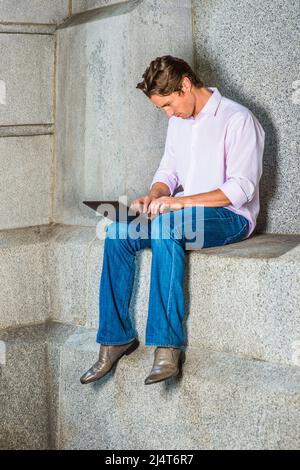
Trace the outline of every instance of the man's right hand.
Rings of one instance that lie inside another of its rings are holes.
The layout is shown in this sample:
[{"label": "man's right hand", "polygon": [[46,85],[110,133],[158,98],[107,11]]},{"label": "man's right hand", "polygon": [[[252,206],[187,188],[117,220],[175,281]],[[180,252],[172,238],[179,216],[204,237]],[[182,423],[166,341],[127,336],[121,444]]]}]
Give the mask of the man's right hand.
[{"label": "man's right hand", "polygon": [[[130,207],[134,210],[138,211],[141,213],[147,213],[149,204],[154,200],[162,196],[166,196],[170,195],[170,191],[168,186],[164,183],[160,182],[156,182],[152,187],[148,195],[140,197],[136,199],[131,203]],[[148,214],[148,218],[152,220],[152,218],[156,216],[152,214]]]},{"label": "man's right hand", "polygon": [[141,213],[147,213],[147,210],[149,205],[152,201],[153,200],[157,198],[155,196],[145,195],[147,196],[143,196],[136,199],[130,204],[130,209],[137,211],[138,211]]}]

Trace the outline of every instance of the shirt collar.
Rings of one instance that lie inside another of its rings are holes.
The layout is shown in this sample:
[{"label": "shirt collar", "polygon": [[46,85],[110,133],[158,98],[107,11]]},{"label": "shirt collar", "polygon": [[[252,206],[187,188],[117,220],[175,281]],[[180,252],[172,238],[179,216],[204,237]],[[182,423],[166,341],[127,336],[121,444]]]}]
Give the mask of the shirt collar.
[{"label": "shirt collar", "polygon": [[213,116],[215,115],[219,105],[222,98],[222,96],[219,91],[216,87],[206,87],[210,90],[214,92],[213,93],[199,113],[197,114],[195,118],[192,117],[188,118],[192,120],[196,120],[203,114],[207,114]]}]

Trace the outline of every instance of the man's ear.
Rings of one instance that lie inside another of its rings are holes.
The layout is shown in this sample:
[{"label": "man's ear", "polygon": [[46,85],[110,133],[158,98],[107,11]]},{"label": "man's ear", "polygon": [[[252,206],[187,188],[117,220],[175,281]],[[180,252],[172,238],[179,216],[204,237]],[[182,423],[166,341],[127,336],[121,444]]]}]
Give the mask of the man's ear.
[{"label": "man's ear", "polygon": [[181,87],[184,92],[189,91],[190,91],[191,87],[191,83],[188,77],[184,77],[182,81]]}]

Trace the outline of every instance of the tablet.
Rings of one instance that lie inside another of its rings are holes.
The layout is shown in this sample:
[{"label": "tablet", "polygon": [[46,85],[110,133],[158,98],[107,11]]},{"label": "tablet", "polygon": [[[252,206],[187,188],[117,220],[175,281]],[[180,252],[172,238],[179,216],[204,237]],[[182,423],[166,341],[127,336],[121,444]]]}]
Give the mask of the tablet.
[{"label": "tablet", "polygon": [[83,201],[83,205],[84,204],[96,212],[96,213],[113,221],[125,221],[130,222],[138,217],[144,218],[146,220],[151,220],[151,217],[149,217],[148,213],[141,213],[132,209],[128,206],[119,201],[109,201]]}]

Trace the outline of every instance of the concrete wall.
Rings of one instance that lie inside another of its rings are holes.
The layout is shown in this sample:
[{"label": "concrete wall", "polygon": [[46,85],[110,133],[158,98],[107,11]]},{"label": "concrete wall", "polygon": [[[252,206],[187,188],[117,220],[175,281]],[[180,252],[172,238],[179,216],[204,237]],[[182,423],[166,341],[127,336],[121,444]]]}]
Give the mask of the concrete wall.
[{"label": "concrete wall", "polygon": [[51,216],[52,205],[53,147],[52,127],[54,119],[53,98],[53,84],[55,39],[52,34],[26,33],[9,34],[5,33],[0,33],[0,163],[1,167],[0,178],[0,229],[20,227],[49,223]]},{"label": "concrete wall", "polygon": [[96,8],[108,6],[115,4],[128,2],[127,1],[129,0],[73,0],[72,3],[72,13],[74,14],[79,13],[84,11],[88,11]]},{"label": "concrete wall", "polygon": [[0,225],[1,229],[23,227],[35,225],[49,224],[52,206],[52,200],[51,196],[52,186],[53,160],[53,139],[52,135],[28,135],[15,137],[13,136],[0,138],[0,192],[1,196],[0,215]]},{"label": "concrete wall", "polygon": [[300,11],[298,0],[266,0],[262,2],[258,0],[194,0],[194,37],[196,69],[207,86],[216,86],[222,94],[249,107],[260,120],[266,132],[266,143],[264,157],[263,177],[261,181],[261,209],[256,230],[261,231],[283,233],[300,233],[300,201],[298,190],[299,180],[300,134],[299,128],[300,112],[300,94],[299,51],[300,33],[299,29]]},{"label": "concrete wall", "polygon": [[50,2],[45,0],[32,1],[26,0],[22,1],[0,0],[0,7],[0,163],[1,167],[0,178],[0,229],[4,229],[46,224],[51,221],[53,184],[53,164],[54,152],[53,143],[55,52],[55,24],[63,20],[69,13],[69,2],[58,0]]},{"label": "concrete wall", "polygon": [[[0,159],[9,173],[2,172],[0,178],[1,213],[0,228],[24,227],[53,221],[70,224],[95,225],[95,215],[81,203],[85,199],[114,199],[126,194],[131,199],[146,192],[163,152],[167,123],[166,117],[135,87],[150,60],[159,55],[168,53],[182,57],[194,65],[207,85],[217,86],[221,93],[247,106],[257,115],[266,131],[263,177],[261,181],[261,208],[257,228],[258,232],[299,233],[299,198],[294,190],[298,185],[300,142],[298,125],[300,100],[299,96],[298,47],[299,32],[297,28],[299,16],[298,1],[289,0],[283,9],[281,1],[251,2],[246,0],[230,3],[219,0],[200,1],[112,0],[34,1],[13,2],[1,0],[0,5]],[[56,148],[52,141],[56,113]],[[25,199],[28,210],[21,213],[20,208]],[[25,141],[24,156],[20,159],[20,149]],[[65,26],[57,31],[57,49],[55,35],[57,24]],[[72,11],[75,17],[65,21]],[[37,134],[48,137],[36,139]],[[36,171],[31,171],[37,162]],[[15,187],[11,182],[15,178]]]},{"label": "concrete wall", "polygon": [[1,22],[29,23],[30,24],[40,23],[49,24],[55,24],[60,22],[69,15],[71,2],[68,0],[18,0],[0,0],[0,16]]},{"label": "concrete wall", "polygon": [[[82,205],[82,201],[88,199],[115,199],[125,194],[133,198],[147,190],[163,153],[168,118],[153,106],[143,93],[135,88],[148,64],[154,57],[168,53],[180,56],[192,62],[192,38],[191,1],[177,2],[169,0],[162,2],[149,0],[130,2],[109,6],[101,11],[89,23],[69,23],[67,27],[58,30],[58,45],[56,146],[57,152],[55,221],[70,224],[94,225],[95,221],[91,210]],[[172,28],[169,13],[172,9]]]}]

